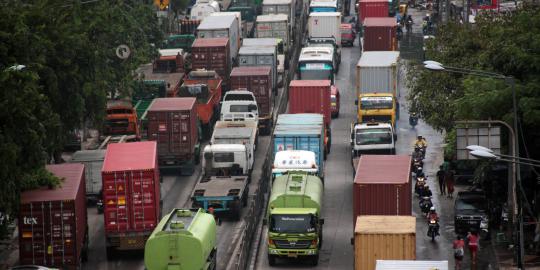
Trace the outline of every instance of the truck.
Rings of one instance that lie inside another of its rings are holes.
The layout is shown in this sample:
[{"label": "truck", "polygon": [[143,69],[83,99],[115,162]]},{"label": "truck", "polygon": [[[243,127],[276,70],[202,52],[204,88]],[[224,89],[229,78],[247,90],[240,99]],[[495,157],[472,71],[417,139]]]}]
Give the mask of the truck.
[{"label": "truck", "polygon": [[274,47],[264,46],[260,47],[252,46],[241,46],[239,53],[239,66],[254,66],[256,67],[267,66],[271,67],[272,91],[276,96],[277,94],[278,77],[277,72],[278,61],[277,58],[277,49]]},{"label": "truck", "polygon": [[156,98],[148,110],[148,140],[157,142],[158,158],[160,170],[174,170],[179,171],[181,175],[193,175],[195,165],[199,162],[200,151],[199,130],[197,123],[197,116],[195,104],[196,98],[189,97],[179,98]]},{"label": "truck", "polygon": [[310,13],[315,12],[339,12],[338,7],[338,1],[336,0],[312,0],[310,3],[309,7],[309,11]]},{"label": "truck", "polygon": [[311,151],[301,150],[283,150],[275,153],[274,159],[272,167],[272,183],[276,177],[287,174],[290,172],[294,172],[299,171],[304,172],[310,175],[315,175],[319,176],[319,170],[317,165],[317,161],[315,153]]},{"label": "truck", "polygon": [[407,155],[364,155],[360,157],[356,170],[353,186],[353,222],[356,222],[357,216],[366,215],[412,216],[411,167],[411,157]]},{"label": "truck", "polygon": [[[416,218],[412,216],[365,215],[355,218],[354,237],[354,270],[376,270],[377,260],[416,260]],[[397,269],[410,269],[405,266]],[[433,269],[428,267],[423,269]]]},{"label": "truck", "polygon": [[358,123],[351,125],[350,139],[352,163],[354,168],[354,164],[361,155],[370,154],[384,154],[391,155],[395,154],[395,142],[397,137],[392,125],[389,123],[380,123],[372,121],[374,122]]},{"label": "truck", "polygon": [[278,152],[286,150],[304,150],[314,152],[316,157],[319,177],[324,180],[324,161],[329,150],[330,141],[326,133],[323,116],[319,114],[279,114],[273,134],[273,153],[274,157]]},{"label": "truck", "polygon": [[231,73],[231,84],[233,89],[244,89],[250,91],[255,95],[259,113],[259,122],[258,124],[262,135],[268,135],[272,132],[274,107],[273,104],[274,100],[274,96],[272,93],[271,68],[267,66],[263,66],[259,67],[255,66],[249,67],[235,67]]},{"label": "truck", "polygon": [[205,146],[203,152],[202,171],[201,176],[194,188],[191,197],[193,208],[202,208],[206,210],[212,208],[215,214],[227,214],[234,220],[240,220],[241,208],[247,204],[249,189],[249,184],[254,162],[258,131],[256,122],[252,121],[218,121],[214,129],[209,145]]},{"label": "truck", "polygon": [[258,126],[259,116],[258,107],[255,95],[251,92],[246,90],[232,90],[226,93],[221,104],[220,121],[241,121],[248,120],[256,122]]},{"label": "truck", "polygon": [[357,0],[358,18],[358,24],[361,26],[363,23],[365,18],[372,17],[388,17],[389,1],[385,0]]},{"label": "truck", "polygon": [[211,14],[213,13],[220,12],[220,5],[217,1],[211,0],[198,0],[192,8],[191,7],[190,14],[190,19],[193,20],[203,20]]},{"label": "truck", "polygon": [[324,122],[328,130],[330,130],[331,118],[331,85],[329,80],[292,80],[289,86],[289,107],[288,111],[293,114],[298,113],[313,113],[322,114],[324,117]]},{"label": "truck", "polygon": [[337,73],[339,70],[339,66],[341,62],[341,45],[337,43],[336,38],[332,37],[309,37],[307,41],[307,44],[303,47],[328,47],[333,49],[335,62],[334,67],[334,73]]},{"label": "truck", "polygon": [[400,95],[399,83],[399,52],[395,51],[379,51],[375,52],[364,52],[357,63],[356,70],[356,95],[358,99],[354,102],[358,105],[358,114],[357,121],[360,123],[373,120],[383,122],[390,122],[394,127],[399,117],[399,106],[398,99]]},{"label": "truck", "polygon": [[308,25],[308,37],[335,37],[337,46],[341,46],[341,29],[340,31],[341,23],[341,18],[342,16],[340,12],[312,12],[309,14]]},{"label": "truck", "polygon": [[261,15],[257,16],[256,23],[256,38],[275,38],[279,39],[283,41],[283,45],[285,49],[286,54],[292,53],[291,51],[293,40],[289,32],[289,20],[287,14],[274,14],[270,15]]},{"label": "truck", "polygon": [[397,38],[397,25],[395,17],[389,18],[368,17],[364,19],[363,26],[363,31],[362,48],[364,52],[371,51],[399,51],[398,43]]},{"label": "truck", "polygon": [[85,188],[87,203],[90,204],[96,204],[101,198],[101,190],[102,186],[101,171],[105,155],[105,150],[81,150],[74,153],[69,163],[79,163],[84,164],[85,168],[85,178],[86,190]]},{"label": "truck", "polygon": [[85,195],[85,168],[83,164],[67,164],[46,165],[46,170],[63,180],[59,187],[45,187],[24,191],[20,195],[18,226],[19,247],[19,260],[22,265],[39,265],[64,269],[80,269],[83,261],[87,260],[88,256],[89,236],[88,220]]},{"label": "truck", "polygon": [[195,39],[195,35],[191,34],[179,34],[175,35],[170,35],[166,40],[164,43],[163,48],[166,49],[182,49],[186,52],[191,53],[191,51],[192,45]]},{"label": "truck", "polygon": [[337,66],[335,57],[334,56],[334,50],[329,47],[304,47],[301,51],[298,62],[298,78],[301,80],[330,80],[333,85],[335,82],[334,80],[335,66]]},{"label": "truck", "polygon": [[319,253],[323,239],[323,229],[324,219],[322,218],[323,200],[323,183],[319,177],[301,172],[291,172],[291,173],[277,177],[273,183],[269,200],[267,213],[268,233],[268,259],[270,266],[275,266],[277,258],[309,258],[312,265],[318,265]]},{"label": "truck", "polygon": [[226,93],[230,88],[230,75],[232,68],[232,62],[229,56],[230,52],[229,47],[229,38],[197,38],[194,42],[192,48],[192,69],[195,70],[200,69],[213,70],[218,73],[222,80],[222,94]]},{"label": "truck", "polygon": [[222,94],[222,80],[216,71],[200,70],[192,70],[187,76],[180,88],[179,97],[192,97],[196,98],[196,108],[198,119],[200,123],[203,138],[209,138],[211,134],[213,125],[219,117],[219,107]]},{"label": "truck", "polygon": [[172,269],[187,270],[191,269],[212,270],[216,269],[217,259],[217,227],[214,217],[201,209],[196,210],[175,208],[168,214],[163,217],[146,242],[144,252],[144,260],[145,268],[149,270],[161,270]]},{"label": "truck", "polygon": [[197,38],[227,38],[229,41],[229,55],[231,63],[236,63],[238,52],[240,45],[241,35],[241,31],[240,27],[241,23],[238,19],[236,15],[232,14],[228,16],[209,16],[205,18],[197,28]]},{"label": "truck", "polygon": [[[240,38],[247,37],[252,37],[254,32],[254,22],[255,16],[251,17],[252,21],[246,21],[244,17],[243,18],[242,13],[247,13],[243,10],[233,10],[229,9],[225,12],[214,13],[209,16],[228,16],[233,15],[237,17],[237,20],[239,24],[240,34]],[[239,43],[240,47],[241,43]]]},{"label": "truck", "polygon": [[242,17],[244,21],[242,23],[244,28],[243,35],[244,38],[249,37],[253,37],[254,32],[253,34],[257,14],[259,13],[261,5],[261,0],[234,0],[230,2],[227,11],[232,12],[240,12]]},{"label": "truck", "polygon": [[106,140],[110,140],[111,137],[120,137],[125,135],[130,140],[136,140],[140,139],[140,130],[136,111],[131,102],[131,101],[124,99],[117,99],[115,100],[108,100],[106,106],[106,113],[103,131],[102,141]]},{"label": "truck", "polygon": [[450,270],[448,261],[435,261],[403,260],[376,260],[376,265],[375,270],[396,270],[400,269],[419,270],[431,269],[444,270]]},{"label": "truck", "polygon": [[288,28],[289,32],[289,36],[293,41],[294,39],[296,23],[296,13],[295,9],[297,0],[263,0],[262,7],[262,15],[284,14],[288,16],[289,26]]},{"label": "truck", "polygon": [[107,148],[102,170],[104,214],[104,223],[106,251],[108,260],[113,259],[119,250],[139,250],[143,249],[146,241],[158,223],[161,217],[162,202],[160,188],[160,176],[157,159],[157,143],[152,141],[110,144]]},{"label": "truck", "polygon": [[279,39],[275,38],[245,38],[242,42],[242,46],[249,47],[272,47],[276,48],[277,52],[277,74],[278,88],[283,87],[285,79],[285,70],[288,70],[289,66],[289,62],[285,60],[289,58],[286,57],[286,51],[284,50],[283,41]]}]

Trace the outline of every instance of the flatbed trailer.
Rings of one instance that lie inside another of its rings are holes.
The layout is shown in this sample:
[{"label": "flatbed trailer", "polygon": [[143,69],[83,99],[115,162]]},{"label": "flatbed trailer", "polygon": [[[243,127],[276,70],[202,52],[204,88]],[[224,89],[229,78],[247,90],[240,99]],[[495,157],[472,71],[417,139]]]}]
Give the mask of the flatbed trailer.
[{"label": "flatbed trailer", "polygon": [[247,201],[249,190],[248,184],[249,182],[249,176],[245,175],[239,176],[217,176],[201,177],[201,178],[195,187],[192,196],[193,207],[200,207],[204,209],[208,209],[213,208],[214,213],[217,214],[228,212],[233,219],[238,220],[240,217],[240,212],[242,207],[247,205]]}]

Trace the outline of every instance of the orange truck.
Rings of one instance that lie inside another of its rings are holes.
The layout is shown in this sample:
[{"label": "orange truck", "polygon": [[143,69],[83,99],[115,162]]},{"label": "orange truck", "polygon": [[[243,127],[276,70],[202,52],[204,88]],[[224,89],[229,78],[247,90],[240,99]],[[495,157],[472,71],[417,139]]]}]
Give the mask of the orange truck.
[{"label": "orange truck", "polygon": [[103,134],[107,136],[125,135],[129,135],[131,137],[128,139],[140,139],[140,134],[139,127],[137,119],[137,113],[130,100],[110,100],[107,102],[106,113],[106,117],[104,127]]}]

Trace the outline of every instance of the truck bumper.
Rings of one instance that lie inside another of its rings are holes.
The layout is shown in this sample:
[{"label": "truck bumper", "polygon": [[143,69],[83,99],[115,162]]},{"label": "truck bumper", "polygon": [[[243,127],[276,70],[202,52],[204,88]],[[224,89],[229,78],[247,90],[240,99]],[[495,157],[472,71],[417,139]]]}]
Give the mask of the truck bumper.
[{"label": "truck bumper", "polygon": [[319,254],[319,250],[315,248],[316,249],[286,249],[268,248],[268,254],[277,256],[282,257],[286,257],[295,258],[305,256],[311,256]]},{"label": "truck bumper", "polygon": [[118,235],[110,235],[106,237],[106,247],[111,248],[118,250],[140,250],[144,249],[146,241],[152,232],[150,230],[149,232],[133,233]]}]

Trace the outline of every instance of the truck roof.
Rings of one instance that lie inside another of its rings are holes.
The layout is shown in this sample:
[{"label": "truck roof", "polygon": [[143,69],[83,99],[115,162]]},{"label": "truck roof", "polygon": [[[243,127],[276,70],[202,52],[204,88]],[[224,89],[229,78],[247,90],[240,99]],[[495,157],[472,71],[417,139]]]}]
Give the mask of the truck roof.
[{"label": "truck roof", "polygon": [[106,150],[79,150],[81,151],[76,151],[73,155],[70,161],[70,163],[82,162],[93,161],[100,161],[104,160]]},{"label": "truck roof", "polygon": [[284,5],[291,4],[292,2],[292,0],[263,0],[263,5]]},{"label": "truck roof", "polygon": [[258,47],[252,46],[242,46],[239,51],[239,55],[268,55],[266,54],[275,55],[276,53],[276,49],[275,47],[267,46],[256,46]]},{"label": "truck roof", "polygon": [[396,65],[398,64],[400,54],[399,51],[367,51],[363,52],[357,64],[358,67],[386,67]]},{"label": "truck roof", "polygon": [[397,27],[397,23],[395,18],[393,17],[367,17],[364,19],[363,26],[366,27]]},{"label": "truck roof", "polygon": [[303,202],[298,202],[298,205],[288,205],[288,207],[295,208],[299,208],[303,207],[310,208],[317,208],[320,212],[322,205],[323,184],[319,177],[302,173],[293,173],[285,175],[279,176],[275,179],[272,187],[271,196],[269,200],[269,207],[281,208],[283,207],[288,208],[284,205],[279,205],[290,203],[294,200],[287,202],[286,197],[290,196],[297,197],[304,197]]},{"label": "truck roof", "polygon": [[157,143],[154,141],[146,141],[144,142],[118,143],[109,144],[107,147],[105,159],[103,165],[102,172],[130,171],[133,170],[153,170],[157,168]]},{"label": "truck roof", "polygon": [[192,45],[192,47],[225,47],[229,41],[229,39],[227,38],[196,38]]},{"label": "truck roof", "polygon": [[355,229],[355,234],[402,234],[406,233],[415,234],[416,232],[416,218],[412,216],[373,216],[367,215],[369,216],[358,216],[357,219]]},{"label": "truck roof", "polygon": [[316,1],[312,0],[310,4],[310,7],[336,7],[337,3],[338,2],[334,0],[332,1]]},{"label": "truck roof", "polygon": [[245,46],[276,46],[279,44],[280,40],[281,39],[273,38],[245,38],[244,40],[243,38],[242,45]]},{"label": "truck roof", "polygon": [[148,111],[184,111],[182,110],[190,111],[194,107],[196,102],[196,98],[190,97],[180,97],[176,98],[156,98],[152,104],[148,109]]},{"label": "truck roof", "polygon": [[311,151],[301,150],[286,150],[282,151],[278,151],[275,155],[274,160],[274,168],[284,168],[305,169],[312,169],[313,167],[317,168],[317,162],[315,153]]},{"label": "truck roof", "polygon": [[278,115],[278,118],[276,122],[276,125],[304,125],[302,124],[308,125],[317,124],[322,125],[324,122],[323,115],[321,114],[309,113],[300,113],[298,114],[282,114]]},{"label": "truck roof", "polygon": [[59,187],[49,189],[48,186],[22,192],[20,196],[22,204],[34,202],[57,201],[72,200],[76,199],[79,188],[81,184],[85,185],[83,179],[85,169],[83,164],[75,163],[63,163],[65,164],[46,165],[45,169],[58,177],[62,179]]},{"label": "truck roof", "polygon": [[288,15],[284,14],[272,14],[270,15],[261,15],[257,16],[256,22],[267,22],[284,21],[288,21]]},{"label": "truck roof", "polygon": [[292,80],[289,86],[292,87],[330,87],[331,85],[331,81],[329,80]]},{"label": "truck roof", "polygon": [[410,180],[411,157],[407,155],[361,155],[356,171],[354,182],[356,184],[385,184],[408,183]]},{"label": "truck roof", "polygon": [[242,66],[240,67],[234,67],[230,75],[231,77],[240,76],[267,76],[271,74],[272,68],[269,66]]},{"label": "truck roof", "polygon": [[375,123],[360,123],[355,125],[355,129],[360,129],[358,128],[367,129],[386,128],[388,128],[392,129],[392,125],[389,123],[381,123],[377,122]]},{"label": "truck roof", "polygon": [[428,269],[447,270],[449,269],[448,265],[448,261],[430,261],[408,260],[376,260],[376,270],[409,270]]},{"label": "truck roof", "polygon": [[[339,12],[311,12],[309,15],[309,17],[333,17],[340,16],[341,18],[341,13]],[[396,24],[397,26],[397,23]]]},{"label": "truck roof", "polygon": [[183,55],[184,52],[183,49],[177,48],[173,49],[160,49],[159,52],[160,56],[174,56],[179,55],[177,54]]},{"label": "truck roof", "polygon": [[237,18],[234,14],[230,14],[230,16],[209,16],[203,19],[202,21],[197,28],[198,31],[205,30],[227,29],[237,20]]},{"label": "truck roof", "polygon": [[332,61],[333,57],[333,48],[329,47],[303,47],[301,51],[299,59],[299,61],[320,60]]}]

